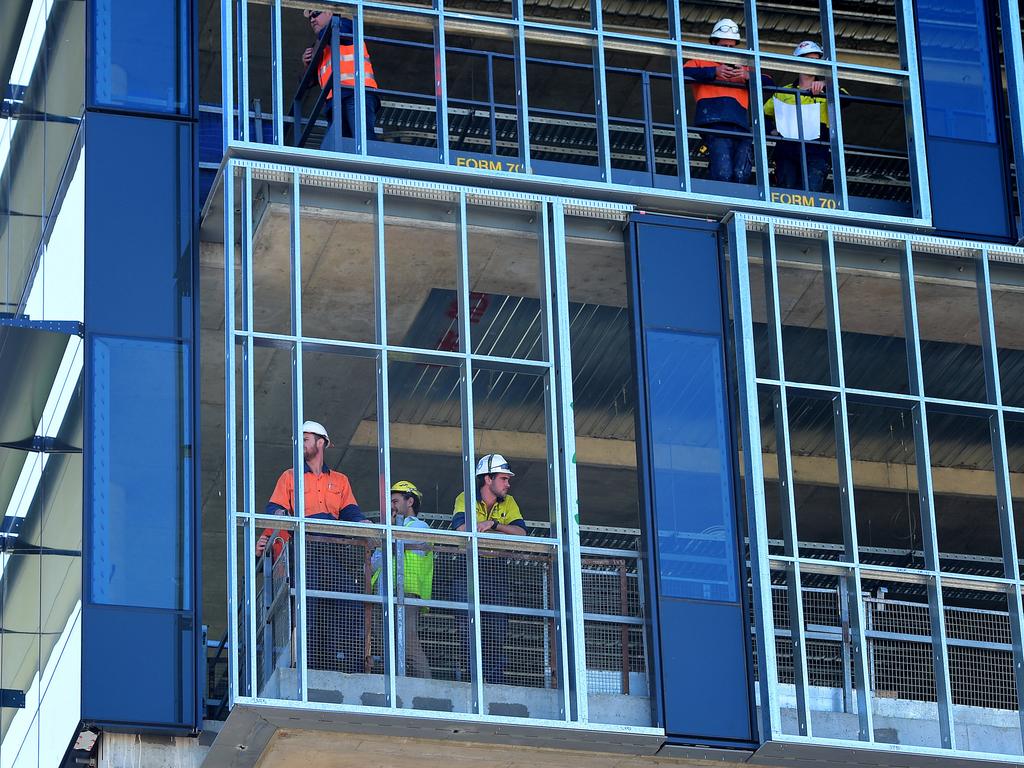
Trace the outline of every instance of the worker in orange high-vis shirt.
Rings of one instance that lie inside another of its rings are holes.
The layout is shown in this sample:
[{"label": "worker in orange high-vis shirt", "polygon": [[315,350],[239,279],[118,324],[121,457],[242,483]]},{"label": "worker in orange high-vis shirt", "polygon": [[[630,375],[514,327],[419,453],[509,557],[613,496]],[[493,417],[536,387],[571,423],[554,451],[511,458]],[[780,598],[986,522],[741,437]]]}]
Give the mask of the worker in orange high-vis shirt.
[{"label": "worker in orange high-vis shirt", "polygon": [[[700,134],[709,154],[709,179],[749,184],[753,166],[753,148],[750,134],[749,91],[750,67],[742,64],[722,64],[711,60],[695,59],[684,62],[684,72],[687,80],[691,82],[695,104],[694,127],[711,129]],[[738,25],[730,19],[724,17],[714,25],[709,38],[709,43],[726,48],[736,47],[741,39]],[[771,84],[771,78],[762,75],[763,84]]]},{"label": "worker in orange high-vis shirt", "polygon": [[[364,646],[363,639],[364,616],[363,603],[331,597],[307,597],[307,667],[355,673],[363,671]],[[302,424],[304,465],[303,482],[304,516],[308,519],[338,520],[350,522],[362,522],[366,520],[355,499],[347,476],[326,466],[323,455],[330,442],[326,429],[319,422],[307,421]],[[363,593],[363,560],[356,548],[339,535],[311,534],[306,537],[305,573],[307,589],[329,592]],[[266,509],[266,514],[296,515],[294,472],[290,467],[280,475]],[[273,557],[277,558],[290,538],[288,531],[280,531],[273,541]],[[273,531],[267,528],[256,542],[256,556],[262,556],[271,541]]]},{"label": "worker in orange high-vis shirt", "polygon": [[[340,16],[339,43],[339,77],[341,88],[341,113],[342,117],[341,136],[354,137],[355,107],[356,64],[361,64],[366,92],[366,122],[364,130],[364,139],[373,139],[379,99],[373,91],[378,87],[367,47],[364,42],[361,56],[355,56],[353,20]],[[303,14],[309,21],[319,43],[320,39],[331,34],[330,26],[335,14],[326,11],[306,10]],[[323,49],[317,72],[321,88],[329,87],[332,75],[330,45]],[[330,124],[321,144],[321,149],[332,151],[339,149],[336,143],[336,132]],[[312,60],[317,46],[311,46],[303,51],[302,60],[307,67]],[[332,119],[332,103],[333,93],[329,93],[325,108],[328,121]]]}]

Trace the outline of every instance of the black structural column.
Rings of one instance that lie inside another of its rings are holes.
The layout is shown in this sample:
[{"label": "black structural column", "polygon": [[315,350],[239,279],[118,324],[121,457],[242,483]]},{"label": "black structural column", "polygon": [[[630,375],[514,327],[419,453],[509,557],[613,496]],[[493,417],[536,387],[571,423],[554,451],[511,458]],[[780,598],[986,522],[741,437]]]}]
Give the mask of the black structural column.
[{"label": "black structural column", "polygon": [[188,732],[201,722],[198,676],[200,654],[196,425],[197,371],[195,120],[195,0],[88,0],[85,232],[86,432],[82,712],[85,721],[101,725]]},{"label": "black structural column", "polygon": [[652,607],[652,644],[660,661],[660,674],[655,673],[657,719],[664,727],[671,743],[750,747],[756,743],[748,624],[737,515],[735,452],[729,398],[717,223],[639,214],[633,217],[630,229],[633,302],[638,370],[641,374],[638,403],[638,447],[646,522],[648,564],[654,575],[648,581],[648,602]]}]

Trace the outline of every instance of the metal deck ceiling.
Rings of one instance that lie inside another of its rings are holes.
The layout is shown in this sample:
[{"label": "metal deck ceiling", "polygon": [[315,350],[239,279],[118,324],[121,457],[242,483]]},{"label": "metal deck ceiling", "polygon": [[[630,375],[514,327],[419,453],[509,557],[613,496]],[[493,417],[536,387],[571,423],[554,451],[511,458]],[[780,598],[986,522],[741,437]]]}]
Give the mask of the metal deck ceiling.
[{"label": "metal deck ceiling", "polygon": [[[573,361],[574,405],[577,435],[626,440],[634,439],[634,404],[631,361],[628,355],[604,355],[607,349],[627,349],[630,344],[628,314],[622,308],[570,303],[570,325],[574,350]],[[516,432],[539,433],[545,432],[544,387],[539,376],[489,369],[479,362],[475,367],[474,390],[475,428]],[[422,365],[403,365],[390,374],[391,418],[397,422],[460,426],[461,416],[458,372],[456,368]],[[537,299],[494,296],[473,326],[473,349],[501,356],[517,348],[519,357],[536,360],[540,358],[540,307]],[[446,312],[455,299],[455,291],[435,288],[431,291],[403,345],[422,348],[437,348],[440,339],[450,339],[456,323]]]},{"label": "metal deck ceiling", "polygon": [[[862,2],[847,1],[833,4],[834,22],[837,38],[850,44],[858,43],[857,49],[896,54],[896,24],[894,3],[886,0],[866,0]],[[784,3],[758,2],[758,16],[761,35],[770,43],[793,44],[808,37],[820,37],[820,5],[814,0],[797,0]],[[602,4],[602,15],[606,28],[648,30],[654,27],[668,29],[667,4],[656,0],[606,0]],[[714,22],[726,15],[740,21],[744,18],[744,4],[735,0],[723,0],[723,2],[689,2],[680,4],[681,24],[687,38],[704,39]],[[527,18],[559,20],[570,23],[585,24],[589,22],[590,0],[538,0],[526,3]],[[446,7],[466,11],[504,15],[509,4],[504,0],[454,0],[446,3]]]},{"label": "metal deck ceiling", "polygon": [[[629,318],[622,308],[570,303],[573,352],[573,381],[577,435],[631,441],[634,435],[634,400],[631,361],[627,355],[603,355],[606,350],[629,348]],[[476,428],[541,434],[545,429],[542,381],[537,376],[489,369],[478,363],[474,387]],[[459,426],[461,418],[457,369],[438,366],[405,365],[391,374],[391,417],[398,422]],[[474,350],[501,356],[516,348],[524,359],[539,359],[540,329],[538,300],[492,295],[486,309],[472,325]],[[851,400],[851,446],[855,460],[900,464],[914,461],[913,432],[909,409],[860,404]],[[850,386],[907,394],[905,343],[901,338],[843,333],[847,376]],[[987,419],[932,410],[929,417],[931,458],[934,466],[992,470],[993,464]],[[795,455],[835,456],[835,442],[830,400],[790,393],[791,440]],[[984,397],[983,380],[979,375],[980,349],[971,345],[931,342],[922,344],[927,379],[964,382],[964,396]],[[785,327],[787,368],[793,381],[828,383],[828,357],[820,353],[827,339],[824,329]],[[435,349],[455,326],[447,311],[455,298],[454,291],[433,288],[403,344]],[[1024,373],[1024,352],[1001,349],[1004,395],[1008,403],[1024,402]],[[1011,472],[1024,472],[1024,445],[1011,442],[1009,454]],[[771,421],[762,424],[765,450],[775,451]],[[757,359],[766,357],[766,334],[758,333]]]},{"label": "metal deck ceiling", "polygon": [[[851,402],[851,447],[854,459],[900,464],[913,459],[914,449],[910,409],[861,405]],[[905,343],[903,338],[843,333],[847,386],[908,394]],[[982,415],[970,416],[938,412],[933,408],[929,414],[930,455],[934,466],[992,470],[993,462],[988,423]],[[969,345],[926,341],[922,343],[926,390],[930,381],[957,382],[963,399],[985,401],[981,348]],[[789,402],[792,451],[799,456],[835,456],[835,440],[830,400],[790,393]],[[819,353],[827,346],[825,330],[786,326],[783,335],[788,379],[810,383],[829,383],[828,356]],[[999,369],[1006,403],[1024,403],[1024,351],[1001,349]],[[1011,472],[1024,472],[1024,445],[1011,442],[1008,449]],[[764,450],[774,451],[774,428],[770,418],[761,423]],[[758,333],[756,355],[759,360],[767,360],[767,333]]]}]

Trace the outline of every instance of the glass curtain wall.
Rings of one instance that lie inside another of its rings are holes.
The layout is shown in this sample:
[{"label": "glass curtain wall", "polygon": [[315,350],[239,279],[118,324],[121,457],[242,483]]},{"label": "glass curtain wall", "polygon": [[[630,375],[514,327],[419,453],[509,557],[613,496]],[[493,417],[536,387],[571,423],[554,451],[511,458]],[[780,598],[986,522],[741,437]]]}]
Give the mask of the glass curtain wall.
[{"label": "glass curtain wall", "polygon": [[[849,210],[904,217],[928,216],[915,43],[909,2],[880,0],[869,5],[812,0],[795,4],[764,0],[731,3],[643,1],[627,10],[583,1],[554,6],[529,0],[474,2],[412,2],[378,7],[374,2],[313,3],[305,12],[268,0],[223,0],[221,20],[224,106],[234,106],[246,121],[224,112],[224,135],[228,139],[456,166],[471,172],[529,174],[643,188],[770,201],[778,205]],[[206,84],[200,98],[214,105],[220,102],[218,84]]]},{"label": "glass curtain wall", "polygon": [[0,685],[4,698],[0,719],[0,762],[4,765],[59,764],[79,722],[82,572],[83,420],[81,376],[84,350],[80,335],[83,312],[84,153],[81,126],[84,104],[85,4],[66,0],[39,1],[13,0],[0,6],[0,175],[0,366],[5,372],[0,408],[0,509],[5,510],[0,538]]},{"label": "glass curtain wall", "polygon": [[739,215],[730,226],[730,253],[744,442],[745,473],[763,729],[775,739],[899,744],[898,749],[1021,755],[1021,604],[1019,471],[1020,377],[1013,372],[1021,356],[1021,253],[972,244]]},{"label": "glass curtain wall", "polygon": [[[628,335],[622,207],[586,208],[563,201],[235,162],[229,168],[226,196],[226,242],[238,241],[226,264],[228,483],[231,641],[234,698],[299,701],[329,708],[407,709],[497,718],[650,727],[652,720],[638,576],[635,454],[630,406],[633,372],[606,369],[593,354],[610,339]],[[580,458],[594,474],[610,461],[618,467],[620,506],[589,490],[577,500],[576,441],[582,429]],[[598,628],[624,645],[613,655],[590,642]],[[576,427],[561,414],[572,413],[574,392],[587,398]],[[586,542],[578,513],[586,496]],[[581,338],[579,359],[567,350]]]}]

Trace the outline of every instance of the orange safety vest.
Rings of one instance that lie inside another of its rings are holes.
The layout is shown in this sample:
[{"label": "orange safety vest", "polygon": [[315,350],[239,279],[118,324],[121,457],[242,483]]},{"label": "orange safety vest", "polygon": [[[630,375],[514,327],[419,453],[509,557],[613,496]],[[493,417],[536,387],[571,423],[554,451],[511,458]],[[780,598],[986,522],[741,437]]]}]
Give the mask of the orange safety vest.
[{"label": "orange safety vest", "polygon": [[[731,85],[726,85],[715,82],[708,83],[700,82],[694,82],[690,85],[696,102],[704,99],[726,97],[734,99],[745,109],[749,109],[749,90],[741,84]],[[719,66],[716,62],[704,60],[691,60],[684,63],[684,69],[692,67],[702,68]],[[750,71],[750,67],[742,66],[744,70]]]},{"label": "orange safety vest", "polygon": [[[339,49],[340,73],[340,85],[345,86],[355,87],[355,66],[354,45],[348,45],[340,44]],[[318,78],[321,88],[326,87],[331,81],[331,53],[329,45],[324,48],[318,70]],[[363,47],[363,72],[365,87],[370,88],[378,88],[368,51],[364,42]],[[327,99],[331,98],[333,94],[329,93]]]}]

